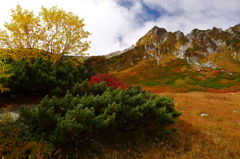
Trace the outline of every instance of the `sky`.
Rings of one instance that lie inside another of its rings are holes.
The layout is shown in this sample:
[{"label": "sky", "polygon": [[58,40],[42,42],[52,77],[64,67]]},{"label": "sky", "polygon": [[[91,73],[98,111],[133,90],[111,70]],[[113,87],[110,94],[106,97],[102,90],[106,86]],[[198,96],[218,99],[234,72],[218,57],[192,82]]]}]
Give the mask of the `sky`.
[{"label": "sky", "polygon": [[190,33],[193,29],[197,28],[203,30],[210,29],[214,27],[221,28],[224,30],[235,25],[240,23],[240,0],[0,0],[0,29],[4,29],[4,22],[10,22],[11,18],[11,9],[16,7],[19,3],[23,9],[33,10],[37,15],[42,6],[49,8],[53,6],[57,6],[69,12],[72,12],[80,17],[84,19],[85,26],[84,29],[90,32],[91,36],[87,39],[91,41],[91,47],[87,52],[91,55],[103,55],[120,50],[125,49],[135,44],[139,38],[140,38],[155,26],[165,29],[172,32],[180,30],[186,34]]}]

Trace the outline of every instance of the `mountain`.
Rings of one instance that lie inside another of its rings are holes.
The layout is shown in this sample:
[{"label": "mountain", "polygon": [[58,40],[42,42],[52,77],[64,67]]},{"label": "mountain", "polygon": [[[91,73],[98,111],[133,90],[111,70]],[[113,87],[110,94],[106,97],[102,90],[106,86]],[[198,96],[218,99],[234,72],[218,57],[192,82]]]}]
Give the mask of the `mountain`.
[{"label": "mountain", "polygon": [[105,56],[107,62],[103,66],[108,67],[109,73],[114,74],[129,84],[139,84],[147,88],[149,87],[158,89],[165,90],[183,91],[195,90],[199,91],[217,91],[233,91],[240,90],[240,23],[224,31],[221,29],[215,27],[211,29],[205,30],[194,29],[187,35],[180,31],[172,32],[168,32],[166,29],[155,26],[137,41],[135,45],[122,51],[112,53]]}]

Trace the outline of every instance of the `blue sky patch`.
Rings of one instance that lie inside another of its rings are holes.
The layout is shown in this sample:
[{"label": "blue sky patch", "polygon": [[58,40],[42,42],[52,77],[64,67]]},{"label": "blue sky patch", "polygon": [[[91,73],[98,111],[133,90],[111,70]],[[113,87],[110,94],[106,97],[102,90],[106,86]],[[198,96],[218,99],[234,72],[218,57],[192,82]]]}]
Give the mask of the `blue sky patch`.
[{"label": "blue sky patch", "polygon": [[164,9],[159,8],[159,10],[151,8],[143,3],[142,4],[143,9],[147,16],[146,18],[150,18],[145,20],[147,21],[151,20],[155,21],[156,20],[161,16],[167,13],[165,12],[167,11],[162,10]]},{"label": "blue sky patch", "polygon": [[133,7],[134,2],[130,0],[118,0],[117,4],[128,9],[131,9],[132,5]]},{"label": "blue sky patch", "polygon": [[120,44],[121,42],[122,44],[123,38],[122,36],[118,36],[117,39],[117,40]]},{"label": "blue sky patch", "polygon": [[[143,13],[138,14],[136,17],[138,22],[145,23],[143,22],[150,21],[155,21],[160,17],[167,14],[167,11],[160,7],[159,8],[155,8],[151,7],[145,3],[143,2],[138,2],[141,4]],[[119,5],[130,10],[133,6],[136,1],[135,2],[132,0],[118,0],[117,3]]]}]

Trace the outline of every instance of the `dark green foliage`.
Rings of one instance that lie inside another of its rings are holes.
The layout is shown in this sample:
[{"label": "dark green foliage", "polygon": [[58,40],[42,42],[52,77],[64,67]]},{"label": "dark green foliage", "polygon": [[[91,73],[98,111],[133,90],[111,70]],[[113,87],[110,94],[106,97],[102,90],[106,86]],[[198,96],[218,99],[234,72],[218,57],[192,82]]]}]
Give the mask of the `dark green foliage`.
[{"label": "dark green foliage", "polygon": [[174,118],[182,114],[174,109],[173,99],[166,97],[161,97],[147,92],[139,87],[130,87],[125,90],[119,89],[114,89],[111,87],[105,87],[105,82],[91,85],[86,81],[81,84],[76,84],[71,92],[69,92],[62,98],[51,97],[53,98],[46,97],[42,100],[37,109],[25,108],[24,106],[21,110],[21,116],[26,125],[28,125],[33,133],[40,138],[43,136],[43,139],[48,140],[54,143],[61,143],[65,142],[70,143],[75,143],[87,140],[88,139],[92,139],[109,134],[113,135],[117,132],[127,132],[129,131],[146,129],[150,126],[155,126],[161,129],[165,129],[169,125],[175,122]]},{"label": "dark green foliage", "polygon": [[67,61],[54,64],[48,61],[41,58],[39,58],[31,63],[24,59],[11,63],[11,66],[8,72],[13,76],[7,79],[0,79],[0,83],[3,83],[4,87],[10,88],[10,94],[22,94],[27,95],[31,94],[36,95],[43,95],[47,94],[54,95],[62,95],[77,82],[81,82],[91,77],[95,72],[89,67],[80,66],[76,66],[73,62]]}]

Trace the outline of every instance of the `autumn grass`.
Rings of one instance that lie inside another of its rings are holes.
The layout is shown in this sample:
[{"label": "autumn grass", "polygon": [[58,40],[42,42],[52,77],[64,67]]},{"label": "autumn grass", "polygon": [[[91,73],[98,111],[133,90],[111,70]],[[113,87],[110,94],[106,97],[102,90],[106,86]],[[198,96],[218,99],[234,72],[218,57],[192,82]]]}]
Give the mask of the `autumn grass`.
[{"label": "autumn grass", "polygon": [[[167,95],[175,98],[176,109],[181,111],[183,114],[181,115],[177,124],[177,128],[179,129],[179,133],[180,137],[184,137],[182,150],[175,152],[170,150],[169,154],[165,158],[239,158],[240,156],[240,107],[239,105],[240,93],[226,93],[222,94],[206,93],[192,92],[194,93],[162,93],[158,95]],[[158,148],[152,148],[152,153],[148,153],[144,154],[145,158],[151,157],[151,154],[155,154],[155,156],[160,156],[162,151],[157,151]],[[201,113],[206,113],[210,116],[201,117]]]},{"label": "autumn grass", "polygon": [[[240,92],[236,93],[220,93],[198,92],[192,92],[188,93],[157,93],[161,96],[165,95],[174,98],[175,108],[183,113],[178,119],[176,123],[170,127],[179,129],[170,135],[167,135],[162,138],[157,135],[152,135],[150,130],[149,134],[153,136],[148,138],[148,134],[142,134],[138,132],[132,132],[132,134],[119,135],[119,138],[115,138],[109,145],[111,138],[107,137],[100,142],[97,141],[93,142],[96,149],[100,153],[91,151],[87,154],[85,158],[95,158],[118,159],[163,159],[161,158],[170,159],[227,159],[231,158],[236,159],[240,158],[240,99]],[[201,117],[201,113],[205,113],[210,116]],[[88,154],[92,152],[92,156]],[[83,156],[80,158],[84,158],[84,154]]]},{"label": "autumn grass", "polygon": [[[208,93],[192,92],[190,93],[159,93],[159,95],[167,95],[174,98],[176,109],[182,112],[182,114],[179,118],[174,126],[172,126],[179,130],[164,140],[160,139],[160,140],[157,139],[153,142],[147,142],[143,143],[137,147],[125,149],[125,151],[113,150],[105,149],[105,158],[127,158],[160,159],[164,158],[169,159],[177,158],[184,159],[209,159],[207,158],[217,159],[240,158],[240,104],[239,106],[240,93]],[[209,116],[201,117],[201,113],[209,114]]]}]

